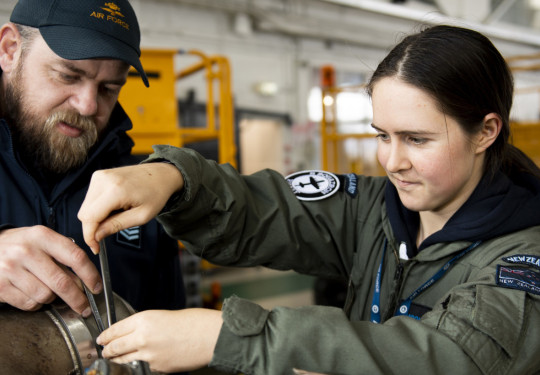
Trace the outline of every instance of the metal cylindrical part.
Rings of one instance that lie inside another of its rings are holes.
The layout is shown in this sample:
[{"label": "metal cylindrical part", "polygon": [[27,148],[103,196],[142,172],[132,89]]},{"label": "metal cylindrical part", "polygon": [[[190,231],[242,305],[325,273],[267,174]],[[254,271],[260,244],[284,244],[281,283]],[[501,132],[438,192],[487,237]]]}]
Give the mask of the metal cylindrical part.
[{"label": "metal cylindrical part", "polygon": [[0,313],[0,330],[3,338],[0,342],[0,367],[4,373],[9,374],[74,374],[74,366],[67,343],[56,325],[44,311],[32,312],[23,312],[10,307],[3,307]]},{"label": "metal cylindrical part", "polygon": [[[52,303],[35,312],[22,311],[7,305],[0,306],[0,331],[4,340],[0,340],[0,370],[2,374],[78,375],[84,375],[84,370],[97,359],[101,357],[100,350],[95,341],[99,333],[94,317],[83,318],[72,310],[64,303]],[[135,312],[127,302],[115,295],[115,300],[117,319],[121,320]],[[104,298],[102,294],[95,297],[102,319],[106,320],[106,311]]]}]

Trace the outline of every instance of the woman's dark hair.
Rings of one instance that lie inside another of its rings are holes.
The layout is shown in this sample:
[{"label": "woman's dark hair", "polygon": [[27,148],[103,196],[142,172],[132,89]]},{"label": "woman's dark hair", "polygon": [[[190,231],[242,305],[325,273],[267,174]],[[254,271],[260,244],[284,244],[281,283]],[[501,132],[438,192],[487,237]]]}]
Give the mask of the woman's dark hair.
[{"label": "woman's dark hair", "polygon": [[419,33],[407,36],[396,46],[391,51],[378,66],[367,86],[367,92],[371,96],[375,84],[381,79],[387,77],[395,77],[424,91],[434,98],[442,112],[455,119],[468,134],[475,134],[481,130],[483,119],[488,113],[496,113],[502,118],[502,129],[496,140],[486,151],[485,172],[493,174],[500,170],[510,175],[518,171],[523,171],[540,177],[540,169],[521,151],[509,143],[510,133],[510,114],[513,98],[513,78],[509,68],[504,59],[488,38],[475,31],[454,26],[440,25],[427,28]]}]

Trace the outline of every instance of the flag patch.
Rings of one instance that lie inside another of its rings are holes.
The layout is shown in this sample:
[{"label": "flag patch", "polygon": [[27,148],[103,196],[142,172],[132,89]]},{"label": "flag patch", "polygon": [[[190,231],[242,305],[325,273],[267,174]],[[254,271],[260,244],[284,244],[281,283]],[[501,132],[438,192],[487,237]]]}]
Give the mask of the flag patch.
[{"label": "flag patch", "polygon": [[504,287],[521,290],[538,295],[540,295],[540,273],[529,269],[519,267],[498,265],[496,279],[497,285]]}]

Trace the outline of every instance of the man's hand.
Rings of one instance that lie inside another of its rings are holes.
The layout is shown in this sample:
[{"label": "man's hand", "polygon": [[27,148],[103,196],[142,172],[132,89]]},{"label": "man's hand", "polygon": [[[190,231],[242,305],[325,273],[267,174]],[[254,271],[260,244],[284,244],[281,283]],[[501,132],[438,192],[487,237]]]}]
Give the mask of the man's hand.
[{"label": "man's hand", "polygon": [[[37,310],[44,304],[52,302],[58,296],[68,304],[73,310],[86,316],[90,315],[90,310],[87,298],[82,289],[81,280],[93,293],[99,293],[102,287],[99,272],[83,250],[70,239],[44,226],[35,226],[2,230],[0,234],[0,302],[4,302],[23,310]],[[66,267],[72,268],[73,272],[69,271]]]},{"label": "man's hand", "polygon": [[156,310],[149,310],[137,313],[116,323],[102,333],[97,339],[97,343],[104,346],[102,353],[104,357],[109,358],[116,362],[127,363],[136,360],[148,362],[152,370],[162,372],[188,371],[206,366],[211,360],[223,322],[221,316],[221,311],[197,308],[176,311]]},{"label": "man's hand", "polygon": [[183,179],[177,168],[173,165],[165,163],[150,163],[138,165],[98,171],[94,173],[85,199],[78,214],[83,226],[84,239],[95,254],[99,252],[99,241],[109,235],[134,226],[145,224],[159,213],[172,195],[183,188]]}]

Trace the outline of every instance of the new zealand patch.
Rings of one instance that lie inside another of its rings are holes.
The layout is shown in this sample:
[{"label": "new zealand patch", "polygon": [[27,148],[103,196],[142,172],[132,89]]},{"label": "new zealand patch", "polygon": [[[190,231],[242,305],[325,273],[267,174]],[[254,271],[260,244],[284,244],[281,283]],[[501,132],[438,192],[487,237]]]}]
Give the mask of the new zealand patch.
[{"label": "new zealand patch", "polygon": [[519,267],[498,265],[496,279],[497,285],[504,287],[521,290],[538,295],[540,295],[540,273],[529,269]]},{"label": "new zealand patch", "polygon": [[324,199],[332,195],[337,192],[340,186],[340,182],[336,175],[324,171],[312,170],[310,171],[303,171],[292,174],[286,177],[286,179],[294,193],[299,200],[311,201]]},{"label": "new zealand patch", "polygon": [[117,242],[137,248],[141,248],[141,227],[139,226],[129,228],[125,229],[117,233]]},{"label": "new zealand patch", "polygon": [[532,255],[520,254],[516,254],[516,255],[505,257],[502,258],[502,260],[508,263],[520,264],[525,265],[531,266],[535,268],[540,269],[540,258]]}]

